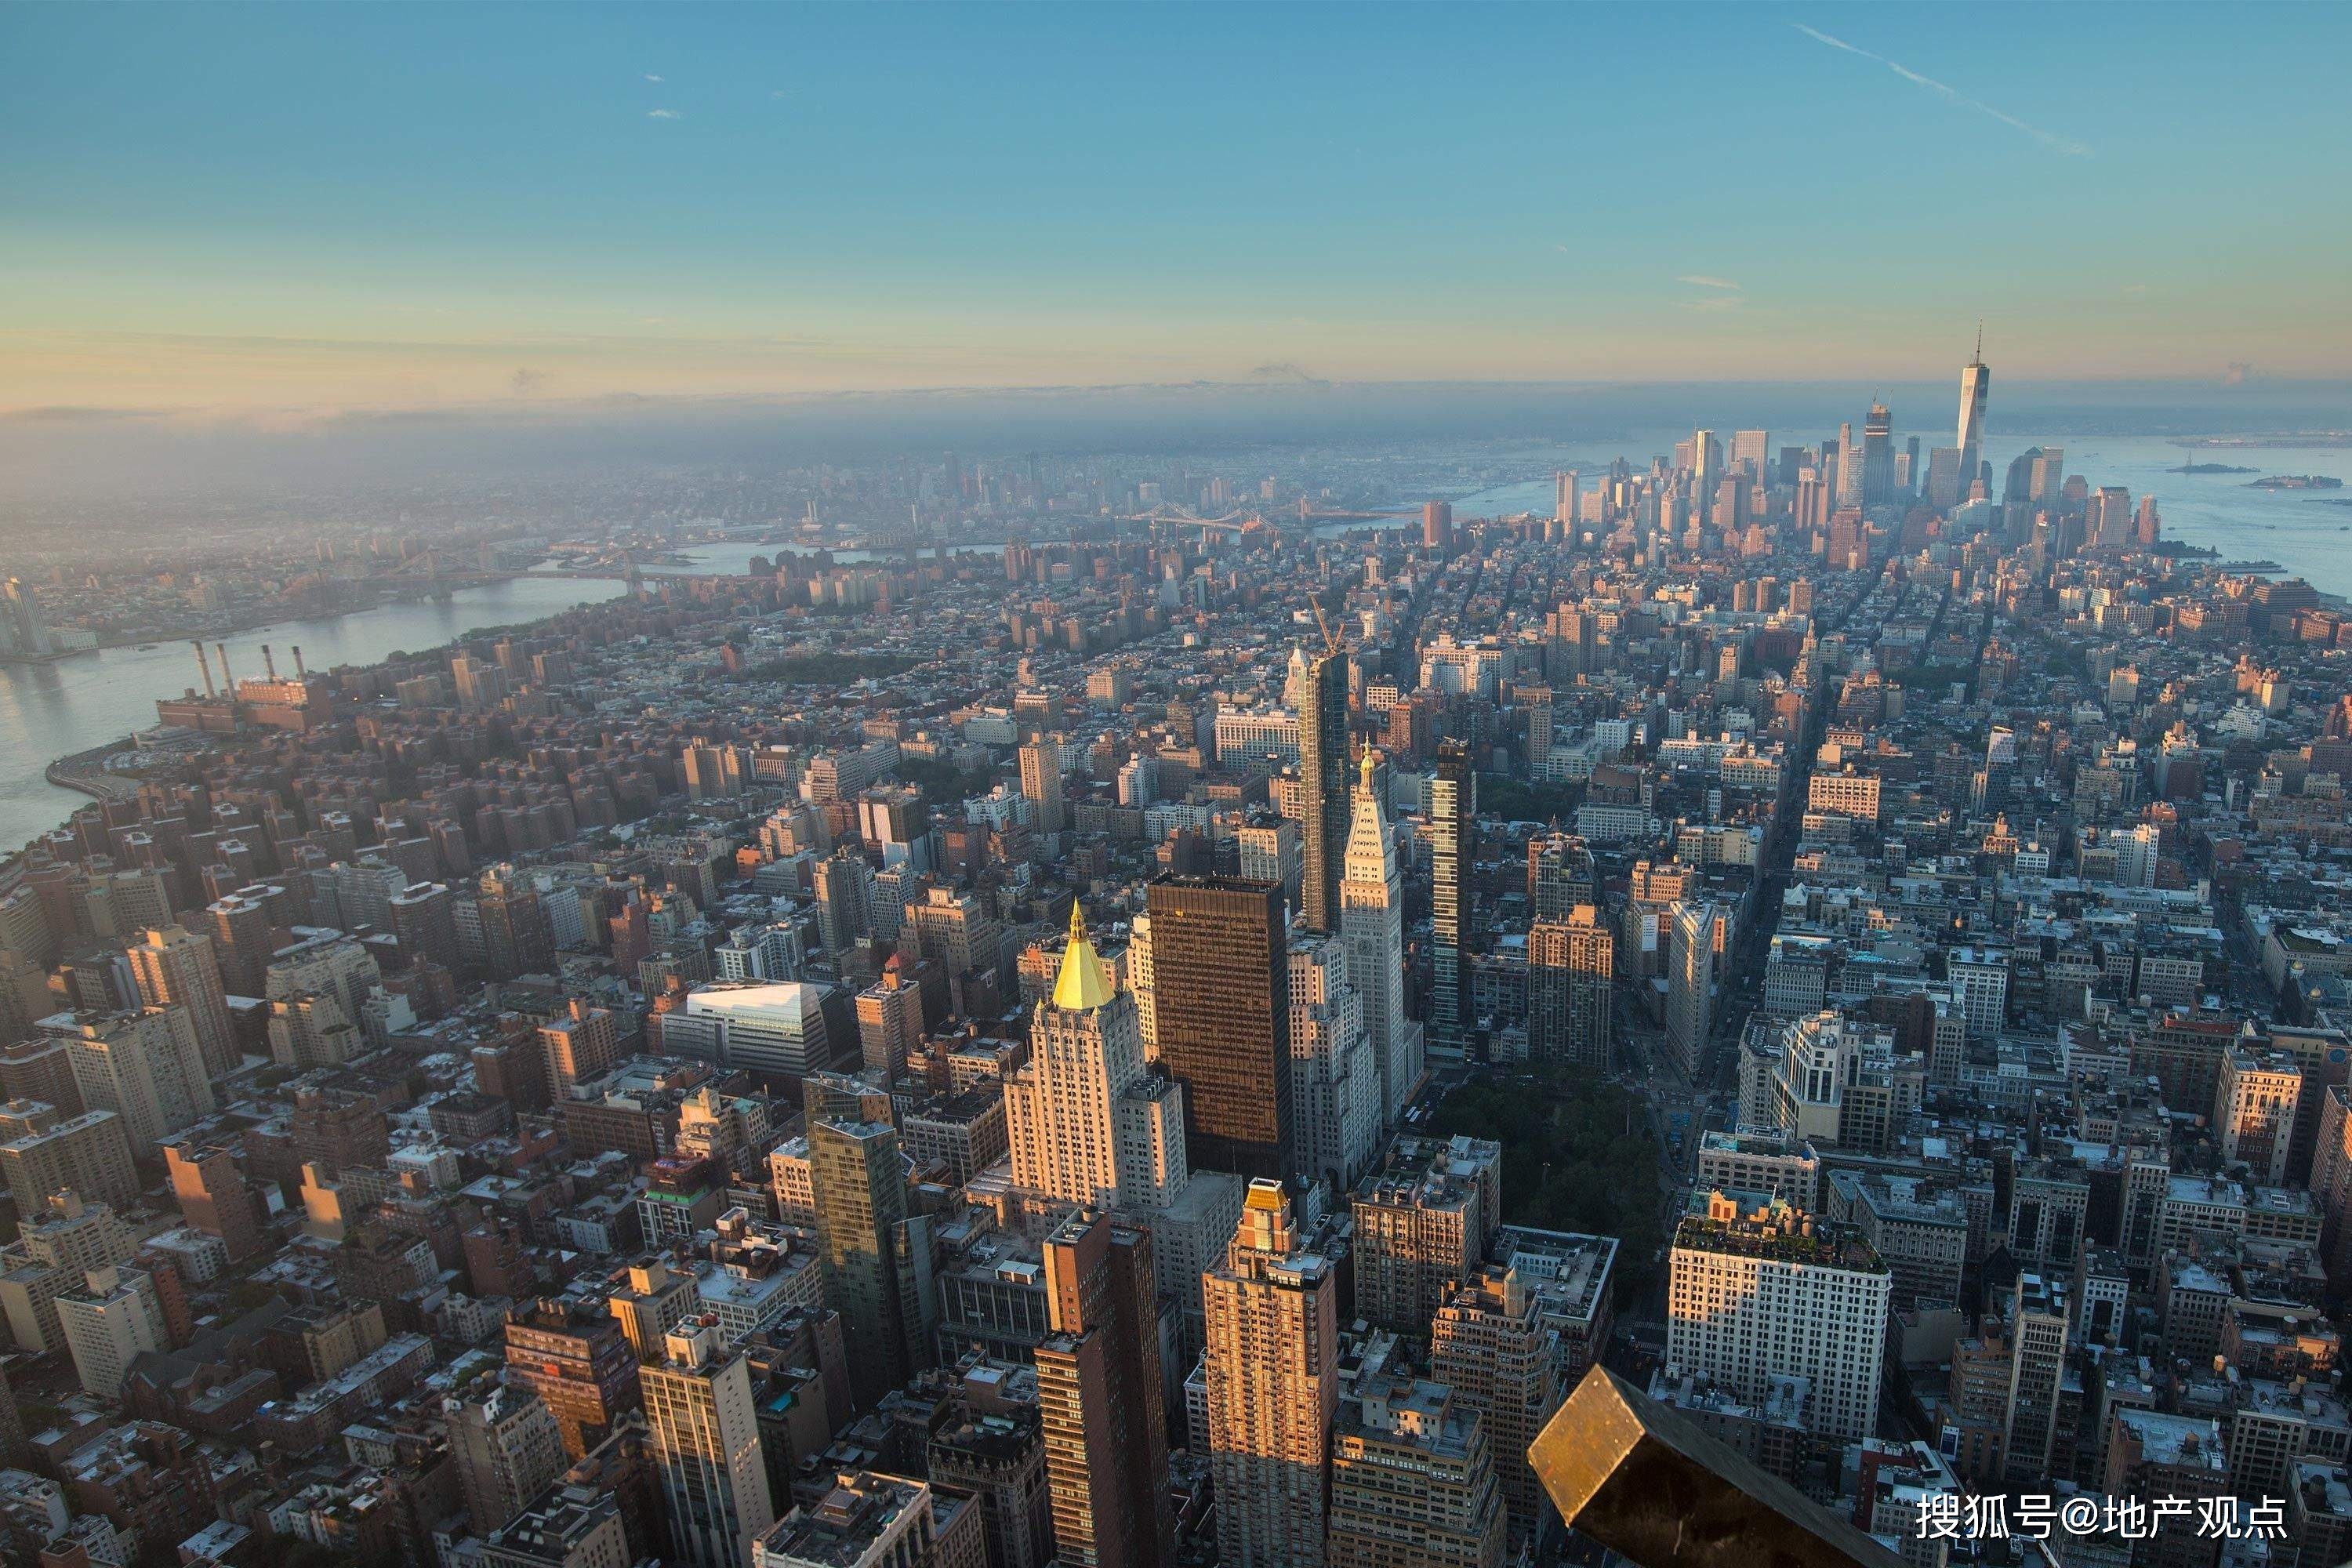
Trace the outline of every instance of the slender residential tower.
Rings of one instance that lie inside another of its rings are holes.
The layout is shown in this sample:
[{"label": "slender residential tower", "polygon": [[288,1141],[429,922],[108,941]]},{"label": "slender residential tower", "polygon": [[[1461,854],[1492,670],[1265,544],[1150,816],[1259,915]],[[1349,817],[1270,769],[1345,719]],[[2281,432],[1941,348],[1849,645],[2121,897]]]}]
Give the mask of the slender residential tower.
[{"label": "slender residential tower", "polygon": [[1338,1284],[1329,1258],[1299,1247],[1290,1198],[1279,1181],[1252,1181],[1243,1215],[1223,1264],[1202,1276],[1209,1463],[1218,1500],[1217,1533],[1220,1560],[1228,1568],[1323,1568],[1328,1506],[1328,1451],[1339,1396]]},{"label": "slender residential tower", "polygon": [[1433,979],[1429,1033],[1431,1046],[1456,1058],[1464,1054],[1473,1023],[1465,984],[1465,967],[1471,925],[1469,880],[1475,855],[1475,776],[1469,751],[1458,741],[1448,740],[1441,743],[1427,810],[1432,828]]},{"label": "slender residential tower", "polygon": [[1342,864],[1348,830],[1346,809],[1347,672],[1345,655],[1328,650],[1306,660],[1298,714],[1299,773],[1301,782],[1302,918],[1308,930],[1328,933],[1339,931]]}]

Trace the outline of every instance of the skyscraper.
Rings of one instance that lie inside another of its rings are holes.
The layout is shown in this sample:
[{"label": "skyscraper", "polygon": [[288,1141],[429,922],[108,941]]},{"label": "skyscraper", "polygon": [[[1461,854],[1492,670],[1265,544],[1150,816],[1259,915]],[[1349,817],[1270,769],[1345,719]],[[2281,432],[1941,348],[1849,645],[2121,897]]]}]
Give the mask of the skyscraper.
[{"label": "skyscraper", "polygon": [[582,997],[570,999],[565,1015],[547,1021],[537,1029],[546,1065],[550,1100],[559,1104],[567,1099],[572,1086],[607,1072],[619,1058],[618,1033],[610,1011],[593,1006]]},{"label": "skyscraper", "polygon": [[1065,826],[1065,799],[1058,743],[1042,740],[1021,745],[1018,753],[1022,795],[1033,805],[1034,832],[1043,838],[1062,832]]},{"label": "skyscraper", "polygon": [[1236,879],[1165,875],[1148,886],[1157,1037],[1160,1062],[1183,1088],[1188,1167],[1278,1179],[1288,1173],[1294,1135],[1291,1097],[1287,947],[1277,885]]},{"label": "skyscraper", "polygon": [[1461,742],[1449,739],[1440,743],[1435,773],[1430,787],[1428,815],[1432,829],[1433,976],[1429,1045],[1456,1058],[1464,1053],[1472,1024],[1465,979],[1471,921],[1469,879],[1475,859],[1475,777],[1469,751]]},{"label": "skyscraper", "polygon": [[503,980],[551,968],[554,961],[554,943],[550,920],[539,893],[528,876],[505,864],[482,873],[476,900],[481,927],[485,964],[491,978]]},{"label": "skyscraper", "polygon": [[1453,543],[1453,510],[1450,502],[1433,500],[1424,504],[1423,520],[1423,549],[1443,553],[1450,551]]},{"label": "skyscraper", "polygon": [[1576,906],[1564,920],[1539,919],[1529,931],[1528,953],[1528,1052],[1531,1058],[1606,1069],[1610,1062],[1614,936],[1591,902]]},{"label": "skyscraper", "polygon": [[680,1325],[665,1339],[663,1362],[641,1369],[646,1413],[667,1507],[672,1560],[685,1568],[754,1568],[753,1542],[774,1522],[748,1363],[743,1353],[725,1349],[715,1320],[709,1314]]},{"label": "skyscraper", "polygon": [[110,1401],[119,1397],[123,1378],[132,1361],[142,1352],[166,1350],[168,1338],[155,1281],[148,1271],[110,1264],[89,1269],[79,1283],[55,1298],[60,1331],[86,1393]]},{"label": "skyscraper", "polygon": [[[1751,428],[1734,431],[1730,465],[1745,474],[1751,484],[1760,489],[1770,482],[1769,448],[1769,430]],[[1792,473],[1782,483],[1793,482]]]},{"label": "skyscraper", "polygon": [[1302,916],[1308,930],[1331,933],[1339,929],[1340,908],[1339,887],[1347,831],[1347,665],[1344,654],[1328,650],[1307,659],[1298,714],[1299,774],[1301,783]]},{"label": "skyscraper", "polygon": [[1841,508],[1858,508],[1864,504],[1865,467],[1862,453],[1854,440],[1852,423],[1843,423],[1840,427],[1838,476],[1839,479],[1838,501]]},{"label": "skyscraper", "polygon": [[1526,1453],[1561,1400],[1553,1332],[1546,1327],[1538,1302],[1507,1264],[1488,1264],[1437,1310],[1430,1325],[1431,1373],[1454,1390],[1458,1399],[1484,1413],[1513,1541],[1524,1541],[1534,1531],[1546,1506]]},{"label": "skyscraper", "polygon": [[1373,756],[1369,748],[1360,759],[1340,889],[1342,931],[1349,944],[1350,976],[1358,993],[1364,1029],[1381,1069],[1382,1125],[1393,1127],[1400,1119],[1422,1073],[1422,1027],[1406,1015],[1402,947],[1402,893],[1394,846],[1376,789]]},{"label": "skyscraper", "polygon": [[1866,506],[1890,504],[1895,498],[1895,465],[1891,436],[1891,413],[1887,405],[1874,401],[1865,420],[1862,467],[1862,503]]},{"label": "skyscraper", "polygon": [[1362,1026],[1360,997],[1349,982],[1349,954],[1343,938],[1303,931],[1293,940],[1289,952],[1290,1062],[1296,1173],[1305,1181],[1328,1180],[1335,1190],[1344,1190],[1374,1158],[1382,1130],[1382,1078]]},{"label": "skyscraper", "polygon": [[104,1015],[81,1013],[43,1020],[43,1033],[63,1039],[85,1104],[93,1110],[110,1110],[120,1116],[134,1150],[152,1148],[160,1140],[213,1112],[215,1102],[190,1013],[176,1005]]},{"label": "skyscraper", "polygon": [[1211,1475],[1216,1496],[1219,1556],[1225,1568],[1321,1568],[1327,1519],[1326,1459],[1338,1394],[1337,1279],[1329,1258],[1299,1248],[1289,1197],[1279,1181],[1254,1180],[1223,1265],[1204,1274],[1206,1419]]},{"label": "skyscraper", "polygon": [[1488,1240],[1500,1227],[1500,1145],[1487,1140],[1402,1137],[1394,1142],[1384,1166],[1360,1184],[1349,1196],[1354,1232],[1351,1257],[1356,1315],[1403,1333],[1422,1331],[1455,1285],[1474,1273],[1484,1259]]},{"label": "skyscraper", "polygon": [[837,960],[871,931],[872,870],[863,858],[855,850],[845,846],[816,863],[813,875],[816,904],[819,941],[826,952]]},{"label": "skyscraper", "polygon": [[913,1302],[916,1321],[909,1321],[910,1299],[925,1288],[925,1281],[903,1278],[901,1253],[908,1225],[907,1185],[898,1133],[891,1125],[829,1100],[835,1079],[812,1074],[803,1085],[813,1189],[826,1306],[840,1314],[849,1363],[854,1403],[866,1410],[903,1384],[923,1356],[919,1301]]},{"label": "skyscraper", "polygon": [[1187,1178],[1182,1088],[1148,1071],[1134,996],[1118,989],[1087,934],[1079,910],[1074,902],[1069,936],[1053,994],[1038,1002],[1033,1013],[1030,1058],[1003,1086],[1005,1121],[1014,1185],[1025,1191],[1100,1208],[1164,1206],[1183,1190]]},{"label": "skyscraper", "polygon": [[1035,1350],[1038,1398],[1044,1426],[1055,1555],[1067,1568],[1156,1568],[1170,1557],[1173,1533],[1150,1233],[1147,1228],[1083,1210],[1062,1222],[1042,1246],[1051,1334]]},{"label": "skyscraper", "polygon": [[2091,496],[2084,526],[2085,550],[2093,552],[2117,552],[2133,543],[2133,518],[2130,494],[2125,486],[2101,486]]},{"label": "skyscraper", "polygon": [[12,576],[0,585],[0,650],[29,658],[43,658],[54,651],[54,646],[32,588]]},{"label": "skyscraper", "polygon": [[1728,945],[1728,922],[1723,911],[1710,903],[1678,902],[1674,906],[1666,1018],[1666,1048],[1669,1056],[1686,1077],[1699,1071],[1713,1026],[1715,987]]},{"label": "skyscraper", "polygon": [[[141,1185],[122,1119],[110,1110],[98,1110],[62,1118],[43,1102],[14,1101],[5,1108],[14,1136],[0,1144],[0,1172],[15,1198],[20,1215],[34,1215],[51,1194],[68,1187],[87,1198],[128,1208],[136,1202]],[[35,1114],[18,1121],[19,1110],[31,1110]]]},{"label": "skyscraper", "polygon": [[187,1008],[208,1077],[224,1079],[237,1064],[240,1054],[235,1043],[220,966],[215,958],[212,939],[175,924],[165,929],[146,931],[143,942],[128,949],[129,963],[142,1002],[150,1006],[181,1005]]},{"label": "skyscraper", "polygon": [[1958,499],[1967,500],[1971,485],[1978,479],[1990,384],[1990,368],[1981,362],[1981,330],[1979,326],[1976,351],[1961,374],[1957,443],[1958,452]]}]

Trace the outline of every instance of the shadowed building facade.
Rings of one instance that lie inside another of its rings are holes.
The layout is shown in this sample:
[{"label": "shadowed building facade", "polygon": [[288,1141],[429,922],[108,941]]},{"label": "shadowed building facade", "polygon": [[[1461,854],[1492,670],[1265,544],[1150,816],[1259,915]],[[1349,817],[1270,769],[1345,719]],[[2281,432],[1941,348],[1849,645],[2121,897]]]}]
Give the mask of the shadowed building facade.
[{"label": "shadowed building facade", "polygon": [[1289,985],[1287,947],[1278,884],[1237,879],[1163,875],[1148,887],[1156,1032],[1160,1063],[1185,1089],[1187,1166],[1278,1180],[1286,1173],[1294,1134],[1289,1062]]}]

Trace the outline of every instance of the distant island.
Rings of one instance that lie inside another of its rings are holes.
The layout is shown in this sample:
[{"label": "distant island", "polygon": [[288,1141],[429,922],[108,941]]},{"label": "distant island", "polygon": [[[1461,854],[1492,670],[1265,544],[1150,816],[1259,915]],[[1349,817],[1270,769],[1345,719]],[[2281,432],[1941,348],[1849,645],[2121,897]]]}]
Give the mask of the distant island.
[{"label": "distant island", "polygon": [[2200,474],[2240,474],[2259,472],[2258,468],[2218,463],[2187,463],[2178,468],[2168,468],[2167,472],[2196,475]]},{"label": "distant island", "polygon": [[2269,476],[2251,482],[2249,488],[2276,490],[2331,489],[2343,489],[2344,481],[2339,478],[2305,474]]},{"label": "distant island", "polygon": [[2221,449],[2252,449],[2275,447],[2352,447],[2352,431],[2331,430],[2274,433],[2175,438],[2169,444],[2184,448]]}]

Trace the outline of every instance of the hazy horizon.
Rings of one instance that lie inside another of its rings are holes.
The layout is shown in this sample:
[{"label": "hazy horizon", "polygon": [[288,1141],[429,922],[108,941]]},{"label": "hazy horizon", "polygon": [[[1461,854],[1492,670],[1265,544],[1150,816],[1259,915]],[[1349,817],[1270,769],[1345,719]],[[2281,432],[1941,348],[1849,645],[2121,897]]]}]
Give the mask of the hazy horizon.
[{"label": "hazy horizon", "polygon": [[[1589,445],[1597,458],[1651,454],[1612,446],[1681,426],[1764,426],[1797,440],[1818,440],[1880,398],[1892,405],[1896,431],[1945,440],[1957,407],[1957,366],[1952,382],[1351,383],[1313,381],[813,394],[793,397],[606,398],[254,417],[201,417],[140,411],[28,410],[0,416],[0,473],[24,500],[62,490],[98,494],[223,480],[249,485],[412,477],[415,464],[446,472],[522,474],[551,468],[780,464],[953,447],[971,457],[1032,450],[1061,455],[1304,446],[1363,441]],[[2352,428],[2352,384],[2253,381],[2233,385],[2140,382],[2007,384],[1995,366],[1990,447],[2004,451],[2021,437],[2063,433],[2169,437]]]},{"label": "hazy horizon", "polygon": [[12,155],[0,176],[0,411],[153,411],[280,425],[629,398],[721,398],[1299,381],[1383,384],[1945,381],[1984,321],[1997,389],[2040,380],[2340,380],[2352,374],[2352,213],[2328,200],[2352,127],[2336,76],[2352,29],[2344,7],[2237,8],[2217,49],[2209,12],[2086,7],[1754,7],[890,6],[87,6],[28,4],[0,9],[0,39],[22,68],[0,114]]}]

